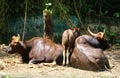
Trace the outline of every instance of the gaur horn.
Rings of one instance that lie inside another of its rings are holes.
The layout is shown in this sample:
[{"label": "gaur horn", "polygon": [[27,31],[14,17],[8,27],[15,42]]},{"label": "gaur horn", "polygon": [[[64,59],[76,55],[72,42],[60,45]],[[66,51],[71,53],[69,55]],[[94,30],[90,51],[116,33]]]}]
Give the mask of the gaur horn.
[{"label": "gaur horn", "polygon": [[16,36],[20,38],[20,34],[16,34],[18,35]]},{"label": "gaur horn", "polygon": [[103,32],[105,33],[105,28]]},{"label": "gaur horn", "polygon": [[15,42],[19,42],[20,40],[20,35],[18,33],[15,41]]},{"label": "gaur horn", "polygon": [[96,34],[90,31],[92,30],[89,29],[89,25],[87,29],[91,36],[97,36],[97,34]]}]

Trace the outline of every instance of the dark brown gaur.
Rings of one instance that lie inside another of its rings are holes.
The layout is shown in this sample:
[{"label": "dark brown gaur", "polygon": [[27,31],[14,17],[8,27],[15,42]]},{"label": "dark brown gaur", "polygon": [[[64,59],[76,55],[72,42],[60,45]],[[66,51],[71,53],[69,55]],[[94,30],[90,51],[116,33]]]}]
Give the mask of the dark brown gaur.
[{"label": "dark brown gaur", "polygon": [[75,39],[78,37],[79,29],[80,28],[75,28],[73,29],[69,29],[64,31],[62,35],[62,45],[64,49],[63,54],[63,65],[66,65],[67,64],[68,66],[69,62],[70,53],[73,51]]},{"label": "dark brown gaur", "polygon": [[5,49],[6,52],[11,54],[16,53],[17,53],[21,54],[23,63],[35,63],[33,64],[40,63],[52,63],[52,61],[55,65],[57,63],[58,65],[62,65],[63,58],[62,54],[63,50],[62,46],[55,43],[51,40],[49,39],[39,37],[35,37],[29,40],[24,41],[20,41],[20,36],[13,36],[12,39],[12,41]]},{"label": "dark brown gaur", "polygon": [[[91,43],[90,45],[87,40],[86,39],[86,38],[90,38],[91,40],[93,37],[86,35],[81,35],[83,36],[78,36],[80,37],[76,38],[75,43],[75,48],[74,46],[73,52],[70,58],[70,65],[77,68],[89,70],[103,70],[110,69],[110,67],[109,62],[102,49],[100,48],[96,48],[92,46],[91,47]],[[95,39],[95,38],[93,39],[94,41]],[[96,44],[99,42],[95,43]]]}]

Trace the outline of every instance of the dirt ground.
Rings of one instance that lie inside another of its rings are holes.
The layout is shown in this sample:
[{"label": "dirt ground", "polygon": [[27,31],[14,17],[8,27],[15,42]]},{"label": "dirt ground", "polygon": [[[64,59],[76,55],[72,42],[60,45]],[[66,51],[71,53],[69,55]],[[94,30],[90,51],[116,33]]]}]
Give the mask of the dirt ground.
[{"label": "dirt ground", "polygon": [[111,48],[105,51],[104,52],[107,57],[108,57],[111,67],[114,67],[110,70],[112,71],[92,71],[77,69],[72,67],[64,66],[56,66],[52,67],[46,66],[42,64],[22,64],[20,56],[18,54],[14,54],[10,55],[5,53],[6,52],[0,51],[0,78],[120,78],[120,46],[112,46]]}]

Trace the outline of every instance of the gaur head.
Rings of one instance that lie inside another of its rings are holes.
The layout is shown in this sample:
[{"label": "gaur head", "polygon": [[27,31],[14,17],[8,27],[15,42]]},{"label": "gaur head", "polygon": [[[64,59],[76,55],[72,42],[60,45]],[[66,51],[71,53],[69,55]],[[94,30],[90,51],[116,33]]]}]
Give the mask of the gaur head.
[{"label": "gaur head", "polygon": [[[93,38],[90,42],[88,39],[89,44],[90,44],[96,47],[102,48],[104,50],[110,47],[109,43],[107,42],[105,34],[105,29],[104,32],[100,32],[96,33],[96,34],[92,32],[89,28],[88,26],[88,31]],[[96,40],[97,40],[97,41],[96,42]]]},{"label": "gaur head", "polygon": [[104,28],[104,32],[100,32],[96,33],[96,34],[92,32],[89,28],[89,26],[87,29],[90,35],[94,37],[99,41],[100,40],[106,40],[105,31],[105,30]]},{"label": "gaur head", "polygon": [[21,43],[20,39],[20,35],[16,36],[12,36],[12,40],[10,44],[6,47],[5,46],[5,50],[4,48],[5,52],[12,54],[20,51],[23,50],[24,46],[23,47],[23,43]]},{"label": "gaur head", "polygon": [[76,28],[73,29],[73,32],[76,38],[77,37],[79,36],[79,31],[80,29],[76,27]]}]

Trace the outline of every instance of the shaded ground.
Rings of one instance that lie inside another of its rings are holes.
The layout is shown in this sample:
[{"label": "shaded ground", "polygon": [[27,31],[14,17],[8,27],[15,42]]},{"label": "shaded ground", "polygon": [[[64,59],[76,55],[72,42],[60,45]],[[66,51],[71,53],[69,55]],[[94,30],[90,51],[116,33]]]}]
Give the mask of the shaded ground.
[{"label": "shaded ground", "polygon": [[8,78],[120,78],[120,46],[114,46],[112,47],[108,50],[105,51],[105,53],[107,56],[109,60],[110,64],[113,68],[112,67],[111,72],[107,71],[90,71],[78,69],[71,67],[63,66],[65,67],[61,66],[57,66],[51,67],[45,66],[42,64],[35,64],[37,65],[31,64],[22,64],[20,60],[21,59],[19,55],[15,54],[11,55],[4,53],[6,52],[0,51],[0,76],[1,74],[2,78],[6,78],[6,76],[11,76]]}]

